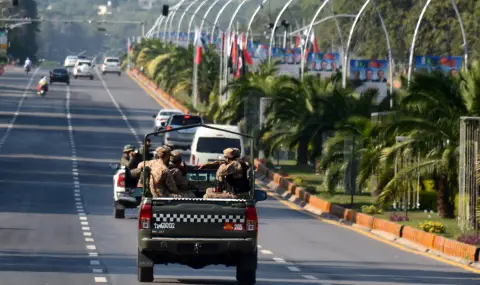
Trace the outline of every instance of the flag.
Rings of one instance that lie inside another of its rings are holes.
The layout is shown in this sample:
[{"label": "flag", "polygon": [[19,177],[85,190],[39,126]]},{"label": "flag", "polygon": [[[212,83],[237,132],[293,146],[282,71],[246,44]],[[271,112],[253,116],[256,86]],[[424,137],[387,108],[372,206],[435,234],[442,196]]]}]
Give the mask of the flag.
[{"label": "flag", "polygon": [[312,30],[312,34],[310,38],[311,43],[313,47],[313,52],[315,53],[319,53],[319,49],[317,43],[316,38],[313,31]]},{"label": "flag", "polygon": [[233,41],[232,50],[231,55],[232,53],[232,66],[235,66],[237,62],[238,56],[238,45],[237,36],[235,33],[233,36]]},{"label": "flag", "polygon": [[302,42],[301,37],[299,33],[297,33],[296,38],[296,48],[299,48],[302,44]]},{"label": "flag", "polygon": [[246,64],[253,65],[254,63],[248,51],[248,46],[246,38],[244,33],[242,33],[242,52],[243,58]]},{"label": "flag", "polygon": [[202,46],[201,35],[200,30],[196,29],[195,34],[194,42],[195,52],[195,56],[194,60],[195,64],[199,65],[201,61],[202,57]]}]

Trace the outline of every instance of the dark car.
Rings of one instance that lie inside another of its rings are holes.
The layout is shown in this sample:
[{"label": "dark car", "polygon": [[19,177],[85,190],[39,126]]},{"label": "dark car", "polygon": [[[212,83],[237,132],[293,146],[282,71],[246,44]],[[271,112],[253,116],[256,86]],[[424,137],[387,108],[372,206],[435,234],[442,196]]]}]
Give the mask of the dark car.
[{"label": "dark car", "polygon": [[50,84],[51,84],[55,82],[62,82],[67,84],[68,86],[70,82],[69,74],[68,71],[64,68],[58,68],[51,71],[50,72]]}]

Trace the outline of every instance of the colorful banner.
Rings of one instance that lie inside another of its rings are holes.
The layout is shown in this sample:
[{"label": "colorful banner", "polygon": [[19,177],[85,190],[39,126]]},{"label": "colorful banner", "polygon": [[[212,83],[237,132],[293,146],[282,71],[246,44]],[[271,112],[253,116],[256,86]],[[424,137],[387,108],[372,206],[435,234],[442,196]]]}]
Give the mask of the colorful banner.
[{"label": "colorful banner", "polygon": [[327,72],[332,73],[341,70],[341,64],[340,57],[339,53],[309,53],[307,61],[307,71],[318,72]]},{"label": "colorful banner", "polygon": [[359,80],[363,82],[371,82],[386,83],[388,78],[388,60],[350,60],[350,80]]},{"label": "colorful banner", "polygon": [[463,64],[463,58],[460,56],[415,56],[415,71],[419,72],[426,71],[430,72],[434,70],[441,70],[447,73],[455,75],[461,68]]},{"label": "colorful banner", "polygon": [[5,30],[0,30],[0,54],[7,54],[8,44],[8,32]]}]

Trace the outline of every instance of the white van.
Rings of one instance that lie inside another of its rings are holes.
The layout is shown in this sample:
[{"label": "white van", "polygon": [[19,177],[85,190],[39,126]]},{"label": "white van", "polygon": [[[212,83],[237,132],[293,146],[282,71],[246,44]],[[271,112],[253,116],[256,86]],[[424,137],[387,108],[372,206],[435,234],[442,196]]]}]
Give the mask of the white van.
[{"label": "white van", "polygon": [[[237,148],[241,150],[241,155],[244,156],[245,154],[243,138],[242,136],[216,130],[200,127],[196,132],[191,147],[190,163],[193,165],[203,164],[223,158],[223,150],[227,148]],[[239,126],[210,124],[206,126],[209,126],[235,132],[240,133]]]}]

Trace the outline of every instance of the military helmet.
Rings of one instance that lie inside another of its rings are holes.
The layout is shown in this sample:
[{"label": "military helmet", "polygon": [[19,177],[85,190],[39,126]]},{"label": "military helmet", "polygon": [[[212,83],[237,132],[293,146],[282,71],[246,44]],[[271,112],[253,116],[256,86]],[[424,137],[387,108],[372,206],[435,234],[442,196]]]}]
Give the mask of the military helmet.
[{"label": "military helmet", "polygon": [[231,149],[233,150],[232,154],[234,158],[236,158],[240,157],[241,153],[240,149],[236,148]]},{"label": "military helmet", "polygon": [[123,152],[125,153],[133,151],[137,150],[136,149],[133,145],[129,144],[128,144],[124,146]]},{"label": "military helmet", "polygon": [[171,152],[170,161],[173,163],[177,162],[181,162],[182,160],[182,153],[179,151],[176,150]]},{"label": "military helmet", "polygon": [[159,157],[163,157],[165,153],[170,155],[171,149],[169,147],[165,146],[160,146],[162,147],[158,147],[155,151],[155,154]]}]

